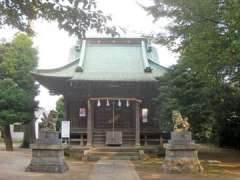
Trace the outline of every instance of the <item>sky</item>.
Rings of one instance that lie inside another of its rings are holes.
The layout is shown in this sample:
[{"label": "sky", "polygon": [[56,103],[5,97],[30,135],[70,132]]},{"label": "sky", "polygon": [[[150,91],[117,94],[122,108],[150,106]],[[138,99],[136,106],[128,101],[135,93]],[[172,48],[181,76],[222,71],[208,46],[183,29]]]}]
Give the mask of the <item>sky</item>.
[{"label": "sky", "polygon": [[[122,35],[122,37],[137,37],[143,34],[150,34],[156,32],[163,32],[165,31],[164,27],[170,22],[166,19],[162,19],[156,23],[153,23],[153,18],[147,15],[147,13],[138,5],[136,0],[97,0],[98,8],[103,10],[104,14],[112,16],[112,20],[111,24],[123,27],[127,30],[127,34]],[[48,22],[41,20],[37,20],[34,24],[36,35],[33,40],[34,42],[34,46],[38,49],[39,53],[39,59],[38,68],[45,69],[49,69],[59,67],[66,64],[68,61],[69,52],[70,48],[74,45],[77,39],[74,36],[70,37],[67,32],[58,29],[57,24],[53,22]],[[39,106],[44,108],[48,110],[54,109],[56,101],[60,96],[50,96],[48,90],[41,86],[40,89],[40,94],[36,98],[39,102]],[[177,55],[172,53],[165,47],[160,47],[158,44],[157,46],[159,57],[160,64],[166,67],[176,63],[177,59]],[[8,28],[3,28],[5,29],[0,30],[0,40],[3,38],[7,40],[11,40],[16,31]],[[91,37],[100,37],[105,35],[100,35],[93,32],[86,34]],[[138,2],[142,4],[146,4],[150,2],[149,0],[138,0]]]}]

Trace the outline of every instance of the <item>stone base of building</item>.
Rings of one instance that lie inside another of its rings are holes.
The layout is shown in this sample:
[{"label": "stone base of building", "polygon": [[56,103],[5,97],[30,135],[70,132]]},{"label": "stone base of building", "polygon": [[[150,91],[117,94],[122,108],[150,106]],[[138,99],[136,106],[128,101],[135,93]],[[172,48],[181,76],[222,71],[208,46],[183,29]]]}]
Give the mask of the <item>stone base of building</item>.
[{"label": "stone base of building", "polygon": [[[26,171],[35,172],[45,172],[58,173],[62,173],[68,170],[68,166],[65,162],[64,153],[64,148],[65,148],[61,143],[61,142],[56,140],[57,137],[58,139],[58,132],[50,131],[44,131],[40,132],[42,133],[40,137],[44,137],[36,141],[36,143],[31,145],[32,151],[32,159],[29,166],[26,169]],[[46,139],[46,141],[43,140]]]},{"label": "stone base of building", "polygon": [[168,173],[195,173],[203,171],[203,169],[198,159],[198,145],[193,142],[191,136],[191,132],[185,131],[181,132],[172,132],[171,135],[171,140],[169,140],[168,144],[165,144],[164,146],[166,150],[166,154],[165,158],[164,163],[162,166],[163,170]]}]

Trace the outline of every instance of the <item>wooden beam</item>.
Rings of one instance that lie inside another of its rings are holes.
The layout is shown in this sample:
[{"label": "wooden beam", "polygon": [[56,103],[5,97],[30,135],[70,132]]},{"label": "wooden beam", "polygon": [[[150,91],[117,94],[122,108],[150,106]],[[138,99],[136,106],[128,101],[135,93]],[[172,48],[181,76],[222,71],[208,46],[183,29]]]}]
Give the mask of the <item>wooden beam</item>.
[{"label": "wooden beam", "polygon": [[142,102],[142,100],[135,98],[129,98],[115,97],[93,97],[88,99],[92,100],[96,100],[94,101],[101,100],[108,100],[106,99],[111,100],[125,100],[128,101],[126,100],[130,101],[134,101],[140,103]]},{"label": "wooden beam", "polygon": [[136,119],[136,131],[135,140],[135,144],[136,146],[140,146],[140,119],[139,115],[140,111],[140,105],[137,101],[135,104],[136,113],[136,117],[135,115]]},{"label": "wooden beam", "polygon": [[91,105],[91,101],[89,99],[88,102],[88,108],[87,123],[87,146],[92,146],[92,112],[91,107],[92,109]]},{"label": "wooden beam", "polygon": [[80,134],[81,138],[80,142],[80,146],[84,146],[84,135],[82,134]]}]

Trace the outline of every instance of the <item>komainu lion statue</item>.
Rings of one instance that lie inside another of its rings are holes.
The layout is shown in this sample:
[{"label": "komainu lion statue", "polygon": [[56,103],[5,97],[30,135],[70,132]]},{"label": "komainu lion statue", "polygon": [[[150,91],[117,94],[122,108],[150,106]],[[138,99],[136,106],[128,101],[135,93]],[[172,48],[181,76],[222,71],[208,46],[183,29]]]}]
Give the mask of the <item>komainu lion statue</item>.
[{"label": "komainu lion statue", "polygon": [[52,130],[56,131],[57,114],[55,111],[54,111],[50,111],[50,112],[47,117],[46,113],[43,113],[43,118],[41,118],[42,122],[40,124],[40,128],[43,129],[48,130]]},{"label": "komainu lion statue", "polygon": [[178,111],[174,111],[176,110],[172,111],[172,118],[174,127],[174,131],[178,132],[183,131],[188,131],[190,127],[189,122],[188,124],[188,119],[187,117],[183,118],[182,117],[181,113]]}]

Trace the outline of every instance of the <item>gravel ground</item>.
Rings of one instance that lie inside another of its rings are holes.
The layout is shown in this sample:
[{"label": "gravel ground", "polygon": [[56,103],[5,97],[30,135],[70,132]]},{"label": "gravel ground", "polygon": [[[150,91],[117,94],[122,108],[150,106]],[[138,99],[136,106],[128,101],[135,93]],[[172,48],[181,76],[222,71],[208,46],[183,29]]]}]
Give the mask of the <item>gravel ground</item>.
[{"label": "gravel ground", "polygon": [[161,167],[163,162],[163,158],[153,157],[148,157],[143,161],[134,161],[135,168],[142,180],[240,180],[240,152],[235,150],[229,149],[224,149],[211,145],[200,145],[199,158],[204,168],[204,172],[199,174],[167,174],[162,172]]},{"label": "gravel ground", "polygon": [[25,169],[28,165],[30,161],[31,157],[31,151],[29,150],[16,149],[15,151],[11,152],[6,152],[2,150],[0,150],[0,180],[56,180],[87,180],[92,169],[95,163],[78,161],[71,160],[67,160],[70,169],[68,172],[61,174],[41,173],[37,173],[25,172]]},{"label": "gravel ground", "polygon": [[[63,174],[39,173],[24,172],[29,163],[31,158],[31,150],[27,149],[20,149],[16,147],[13,152],[7,152],[3,150],[2,145],[0,145],[0,180],[56,180],[86,180],[90,179],[105,180],[111,179],[115,180],[119,178],[118,172],[126,176],[127,172],[132,168],[131,173],[135,173],[141,180],[240,180],[240,155],[239,151],[229,150],[206,146],[203,147],[199,154],[202,163],[205,169],[204,173],[198,174],[166,174],[161,171],[161,164],[163,160],[162,158],[152,157],[147,158],[143,161],[134,161],[125,163],[118,161],[110,162],[114,164],[115,168],[111,165],[107,166],[105,162],[101,167],[101,161],[96,163],[92,162],[77,161],[69,159],[67,161],[70,170]],[[104,173],[107,173],[105,179]],[[211,160],[210,164],[207,160]],[[123,178],[123,180],[127,180],[129,179]],[[114,176],[111,175],[112,172]]]}]

